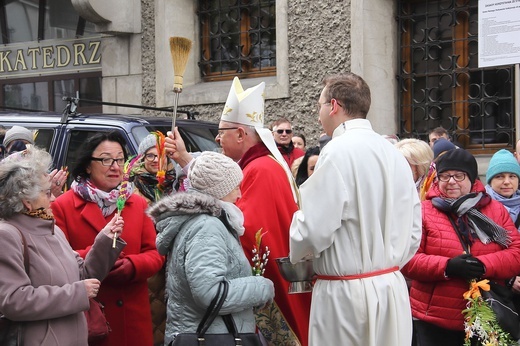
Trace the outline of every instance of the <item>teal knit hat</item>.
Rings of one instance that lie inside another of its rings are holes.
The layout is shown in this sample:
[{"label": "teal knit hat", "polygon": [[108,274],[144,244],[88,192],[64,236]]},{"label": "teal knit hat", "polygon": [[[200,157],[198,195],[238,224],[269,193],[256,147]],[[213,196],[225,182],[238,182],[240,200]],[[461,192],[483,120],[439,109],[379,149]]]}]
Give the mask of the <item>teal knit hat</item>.
[{"label": "teal knit hat", "polygon": [[486,175],[486,181],[488,185],[493,177],[498,174],[503,173],[512,173],[516,175],[520,178],[520,166],[518,162],[512,153],[505,149],[501,149],[493,155],[489,163],[488,169]]}]

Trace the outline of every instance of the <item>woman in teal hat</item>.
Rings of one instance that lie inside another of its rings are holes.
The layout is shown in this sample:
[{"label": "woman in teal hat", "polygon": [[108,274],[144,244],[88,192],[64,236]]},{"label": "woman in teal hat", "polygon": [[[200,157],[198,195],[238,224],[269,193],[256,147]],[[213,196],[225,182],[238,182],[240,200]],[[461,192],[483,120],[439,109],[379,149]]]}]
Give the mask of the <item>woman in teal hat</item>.
[{"label": "woman in teal hat", "polygon": [[519,189],[520,170],[520,166],[512,153],[504,149],[495,153],[490,160],[486,176],[486,191],[492,198],[499,201],[505,206],[517,228],[520,226],[520,193]]}]

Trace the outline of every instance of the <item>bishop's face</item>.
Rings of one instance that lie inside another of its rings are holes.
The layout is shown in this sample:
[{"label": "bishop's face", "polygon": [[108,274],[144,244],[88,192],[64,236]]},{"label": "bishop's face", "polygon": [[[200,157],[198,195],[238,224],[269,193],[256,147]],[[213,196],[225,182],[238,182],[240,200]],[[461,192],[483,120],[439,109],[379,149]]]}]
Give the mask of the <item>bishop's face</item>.
[{"label": "bishop's face", "polygon": [[238,137],[239,135],[238,124],[222,121],[220,121],[219,126],[218,133],[215,140],[222,148],[222,153],[235,161],[239,161],[242,155],[239,144]]}]

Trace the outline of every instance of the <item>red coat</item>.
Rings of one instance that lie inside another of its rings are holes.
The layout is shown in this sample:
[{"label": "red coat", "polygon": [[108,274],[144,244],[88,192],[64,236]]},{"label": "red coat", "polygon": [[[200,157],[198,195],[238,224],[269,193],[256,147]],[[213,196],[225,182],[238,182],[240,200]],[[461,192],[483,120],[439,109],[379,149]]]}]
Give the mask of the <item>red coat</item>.
[{"label": "red coat", "polygon": [[253,245],[255,244],[255,234],[261,227],[263,232],[269,232],[262,237],[262,248],[267,245],[271,251],[264,276],[274,281],[275,293],[275,301],[303,346],[308,345],[308,332],[310,311],[311,293],[295,294],[288,295],[289,283],[283,279],[275,262],[275,258],[287,257],[289,252],[289,230],[293,214],[297,209],[286,174],[282,167],[269,153],[263,144],[258,144],[247,152],[239,163],[243,171],[244,176],[241,186],[242,197],[235,204],[243,211],[245,232],[241,239],[246,256],[251,262]]},{"label": "red coat", "polygon": [[[102,282],[99,293],[98,298],[105,306],[105,312],[112,331],[106,339],[98,345],[129,346],[147,346],[153,344],[151,315],[148,295],[147,280],[161,268],[163,260],[156,249],[155,242],[156,234],[154,226],[151,220],[145,213],[147,206],[145,199],[135,194],[128,199],[122,212],[125,223],[122,237],[127,244],[124,250],[125,256],[131,260],[135,268],[135,277],[130,281],[115,283],[108,283]],[[84,258],[90,249],[96,235],[111,219],[113,215],[105,218],[96,203],[87,202],[70,190],[52,202],[52,208],[57,224],[64,232],[72,248]]]},{"label": "red coat", "polygon": [[290,168],[291,168],[293,163],[296,159],[304,156],[306,152],[301,149],[294,147],[292,143],[290,143],[288,147],[283,147],[285,146],[278,145],[278,148],[280,152]]},{"label": "red coat", "polygon": [[[448,260],[459,255],[463,254],[463,248],[455,231],[447,216],[432,205],[431,199],[441,195],[436,182],[426,196],[427,200],[422,202],[422,237],[420,247],[416,254],[402,270],[403,274],[412,280],[410,295],[412,311],[414,317],[447,329],[456,330],[463,330],[463,324],[464,320],[461,311],[466,308],[466,302],[463,298],[463,293],[469,289],[469,285],[466,280],[454,278],[446,278],[444,274]],[[513,276],[520,273],[520,236],[507,211],[500,202],[493,200],[488,204],[479,210],[508,231],[512,241],[509,247],[505,249],[493,242],[485,245],[477,237],[471,247],[471,254],[484,263],[485,267],[485,273],[484,278],[502,283]],[[478,179],[472,187],[472,192],[485,192],[484,186]]]}]

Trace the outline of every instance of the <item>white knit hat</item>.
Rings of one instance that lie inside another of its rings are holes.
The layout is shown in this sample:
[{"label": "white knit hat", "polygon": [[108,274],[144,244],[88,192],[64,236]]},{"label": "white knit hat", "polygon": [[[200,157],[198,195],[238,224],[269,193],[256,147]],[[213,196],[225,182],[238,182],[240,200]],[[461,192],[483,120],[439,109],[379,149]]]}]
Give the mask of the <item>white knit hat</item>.
[{"label": "white knit hat", "polygon": [[144,138],[139,145],[138,152],[139,155],[144,155],[146,151],[147,151],[151,148],[156,146],[157,142],[157,138],[154,134],[150,134]]},{"label": "white knit hat", "polygon": [[231,158],[219,153],[209,151],[205,151],[198,157],[194,161],[191,165],[188,174],[188,178],[192,187],[201,192],[207,194],[216,198],[221,199],[226,196],[236,188],[241,183],[243,176],[241,168]]},{"label": "white knit hat", "polygon": [[28,129],[24,127],[15,125],[5,133],[5,136],[3,141],[3,145],[6,147],[12,142],[16,140],[24,140],[28,142],[29,143],[34,145],[34,140],[33,133]]}]

